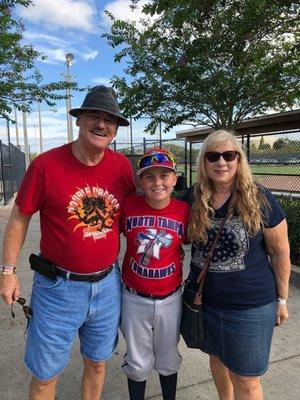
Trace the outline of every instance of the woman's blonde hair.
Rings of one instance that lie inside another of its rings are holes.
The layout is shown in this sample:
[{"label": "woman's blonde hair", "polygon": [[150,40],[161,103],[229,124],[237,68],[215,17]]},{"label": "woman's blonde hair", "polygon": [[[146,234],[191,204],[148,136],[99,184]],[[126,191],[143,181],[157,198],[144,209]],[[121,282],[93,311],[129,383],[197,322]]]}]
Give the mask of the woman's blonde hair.
[{"label": "woman's blonde hair", "polygon": [[188,228],[188,232],[190,240],[207,242],[207,235],[206,231],[211,228],[211,224],[210,217],[214,215],[214,211],[210,204],[210,200],[213,193],[213,184],[206,171],[205,162],[205,155],[207,151],[212,151],[220,144],[226,142],[232,144],[233,150],[238,151],[238,163],[234,187],[232,188],[235,199],[234,203],[235,212],[240,216],[244,223],[249,234],[254,235],[260,230],[263,223],[263,217],[261,211],[261,205],[267,205],[267,199],[258,191],[257,186],[254,182],[248,162],[241,146],[234,135],[230,132],[225,130],[218,130],[209,135],[204,141],[201,149],[199,155],[197,167],[197,180],[194,192],[195,197],[191,212],[191,216]]}]

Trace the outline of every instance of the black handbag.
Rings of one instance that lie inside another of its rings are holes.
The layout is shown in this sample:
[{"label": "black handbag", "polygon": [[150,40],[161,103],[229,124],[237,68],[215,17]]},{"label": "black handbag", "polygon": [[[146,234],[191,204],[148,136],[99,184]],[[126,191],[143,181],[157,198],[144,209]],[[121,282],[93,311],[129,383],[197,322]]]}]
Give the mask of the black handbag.
[{"label": "black handbag", "polygon": [[214,250],[221,234],[221,232],[229,216],[229,212],[222,221],[208,254],[203,267],[197,279],[197,283],[196,285],[187,279],[184,283],[183,296],[183,307],[180,328],[180,332],[188,348],[194,348],[198,349],[202,347],[204,339],[204,322],[202,304],[203,304],[202,297],[202,293],[206,274],[213,255]]}]

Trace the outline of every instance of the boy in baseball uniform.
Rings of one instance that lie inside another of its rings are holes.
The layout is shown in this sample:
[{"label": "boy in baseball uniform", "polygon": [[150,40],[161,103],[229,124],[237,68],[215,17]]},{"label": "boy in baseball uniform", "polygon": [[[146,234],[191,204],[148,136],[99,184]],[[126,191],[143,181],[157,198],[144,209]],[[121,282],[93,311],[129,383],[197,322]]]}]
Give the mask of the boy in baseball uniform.
[{"label": "boy in baseball uniform", "polygon": [[174,400],[176,396],[177,372],[181,364],[181,357],[178,351],[179,329],[182,306],[182,295],[181,291],[182,275],[181,245],[187,241],[186,229],[189,215],[189,206],[183,202],[170,197],[177,180],[175,159],[172,154],[162,149],[157,148],[146,152],[139,160],[137,173],[144,195],[129,196],[125,201],[121,221],[123,233],[127,240],[127,248],[122,267],[123,292],[122,297],[122,316],[121,329],[127,345],[127,349],[122,367],[128,378],[129,395],[131,400],[144,400],[146,381],[153,369],[159,373],[163,400]]}]

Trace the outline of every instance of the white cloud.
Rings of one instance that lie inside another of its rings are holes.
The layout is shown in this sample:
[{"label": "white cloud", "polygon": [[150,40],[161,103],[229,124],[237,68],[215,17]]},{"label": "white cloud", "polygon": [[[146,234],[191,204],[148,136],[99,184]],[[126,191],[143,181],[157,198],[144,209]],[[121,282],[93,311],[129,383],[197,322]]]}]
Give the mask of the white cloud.
[{"label": "white cloud", "polygon": [[94,50],[95,51],[91,51],[86,53],[81,53],[81,57],[86,61],[93,60],[97,57],[98,53],[98,51]]},{"label": "white cloud", "polygon": [[45,42],[52,46],[57,46],[61,47],[69,45],[67,41],[55,36],[50,35],[32,31],[25,31],[23,35],[25,39],[26,40],[36,42],[34,41],[41,42]]},{"label": "white cloud", "polygon": [[[129,7],[132,5],[131,0],[116,0],[107,4],[104,8],[114,15],[114,17],[118,19],[130,21],[134,21],[138,22],[141,18],[146,16],[142,13],[142,9],[145,4],[149,3],[149,0],[142,0],[138,2],[137,7],[133,10]],[[102,23],[105,27],[109,27],[111,25],[111,21],[104,11],[101,14],[102,19]],[[143,26],[138,24],[138,28]]]},{"label": "white cloud", "polygon": [[38,50],[48,58],[46,59],[41,61],[47,64],[57,65],[61,63],[66,61],[66,54],[69,52],[64,49],[52,49],[41,46],[37,46]]},{"label": "white cloud", "polygon": [[34,31],[25,31],[24,36],[25,41],[29,43],[34,45],[35,49],[47,57],[47,59],[40,61],[46,64],[57,65],[62,63],[60,62],[65,62],[66,58],[65,59],[66,54],[71,52],[74,53],[78,47],[72,46],[72,41],[60,38],[56,36],[46,34]]},{"label": "white cloud", "polygon": [[42,23],[52,30],[59,29],[71,29],[82,30],[86,32],[93,33],[95,30],[95,26],[94,19],[96,15],[96,9],[86,1],[64,0],[37,0],[34,5],[32,5],[27,8],[23,7],[19,9],[19,16],[33,23]]},{"label": "white cloud", "polygon": [[110,82],[110,78],[104,77],[96,77],[98,78],[93,78],[91,81],[93,84],[100,85],[110,86],[111,84]]},{"label": "white cloud", "polygon": [[76,58],[80,57],[85,61],[94,60],[98,54],[98,50],[92,50],[84,44],[81,45],[86,49],[81,50],[75,40],[75,38],[71,40],[67,40],[51,35],[36,32],[32,31],[26,31],[24,35],[25,40],[30,43],[34,44],[35,48],[40,52],[47,57],[45,60],[39,60],[46,64],[57,65],[66,60],[66,54],[71,52],[76,55]]}]

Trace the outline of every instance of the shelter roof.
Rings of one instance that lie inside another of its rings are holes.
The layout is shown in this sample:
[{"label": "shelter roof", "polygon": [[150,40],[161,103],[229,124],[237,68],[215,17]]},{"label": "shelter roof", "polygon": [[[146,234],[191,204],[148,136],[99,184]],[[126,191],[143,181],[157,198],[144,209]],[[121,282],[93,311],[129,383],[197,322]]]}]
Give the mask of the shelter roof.
[{"label": "shelter roof", "polygon": [[[246,119],[242,121],[235,131],[239,136],[246,135],[251,135],[272,133],[288,131],[300,129],[300,109],[296,110],[266,115],[258,117]],[[199,126],[201,127],[181,131],[176,133],[176,138],[184,138],[188,141],[202,141],[211,133],[216,129],[206,126]]]}]

